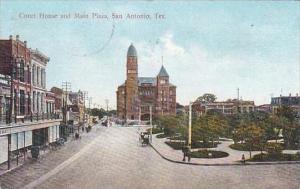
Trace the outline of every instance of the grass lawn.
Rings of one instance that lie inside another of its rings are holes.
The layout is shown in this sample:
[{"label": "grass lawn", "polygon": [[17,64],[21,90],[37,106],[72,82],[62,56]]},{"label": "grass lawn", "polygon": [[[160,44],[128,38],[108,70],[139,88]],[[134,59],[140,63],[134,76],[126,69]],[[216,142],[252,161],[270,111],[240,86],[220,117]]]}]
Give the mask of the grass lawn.
[{"label": "grass lawn", "polygon": [[163,131],[161,128],[157,127],[158,128],[153,128],[152,130],[152,134],[156,134],[164,132]]},{"label": "grass lawn", "polygon": [[[183,140],[182,142],[176,141],[177,142],[169,141],[164,142],[175,150],[182,150],[182,148],[184,144]],[[192,145],[192,149],[199,148],[210,148],[217,147],[217,143],[218,144],[216,141],[213,147],[212,143],[207,144],[209,145],[204,145],[204,143],[200,142],[196,142],[198,143],[193,143]]]},{"label": "grass lawn", "polygon": [[258,154],[253,156],[251,159],[247,160],[248,161],[256,162],[269,161],[300,161],[300,154],[268,154],[262,153],[264,154]]},{"label": "grass lawn", "polygon": [[229,156],[229,154],[225,152],[221,151],[207,150],[200,150],[198,151],[192,152],[192,158],[221,158]]},{"label": "grass lawn", "polygon": [[169,136],[167,136],[163,133],[156,135],[156,138],[165,138]]},{"label": "grass lawn", "polygon": [[174,142],[166,141],[165,143],[175,150],[182,150],[183,145],[184,147],[184,142]]},{"label": "grass lawn", "polygon": [[[244,151],[248,151],[248,149],[245,144],[237,143],[235,144],[231,144],[229,147],[235,150]],[[252,151],[259,151],[261,150],[257,147],[253,147]]]},{"label": "grass lawn", "polygon": [[216,148],[218,144],[221,144],[217,142],[214,142],[214,144],[211,142],[210,142],[206,144],[202,142],[196,142],[192,143],[192,148]]}]

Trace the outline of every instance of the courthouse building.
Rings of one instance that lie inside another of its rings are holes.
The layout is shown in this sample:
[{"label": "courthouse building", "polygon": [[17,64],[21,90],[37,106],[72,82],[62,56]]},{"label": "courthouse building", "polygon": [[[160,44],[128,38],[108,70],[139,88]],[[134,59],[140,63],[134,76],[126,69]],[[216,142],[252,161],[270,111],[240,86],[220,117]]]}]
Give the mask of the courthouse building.
[{"label": "courthouse building", "polygon": [[126,79],[125,83],[119,86],[116,93],[117,97],[117,116],[121,119],[140,120],[148,120],[150,116],[150,108],[153,116],[157,116],[167,114],[176,114],[176,86],[169,82],[169,76],[163,65],[156,77],[138,77],[138,58],[136,48],[131,44],[128,49],[127,54]]}]

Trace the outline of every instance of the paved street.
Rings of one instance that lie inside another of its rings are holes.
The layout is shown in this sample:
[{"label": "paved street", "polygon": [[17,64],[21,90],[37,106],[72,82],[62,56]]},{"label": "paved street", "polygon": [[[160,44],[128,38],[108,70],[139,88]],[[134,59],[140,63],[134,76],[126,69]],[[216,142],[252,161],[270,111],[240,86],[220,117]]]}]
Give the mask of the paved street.
[{"label": "paved street", "polygon": [[103,188],[130,189],[135,188],[139,189],[144,188],[170,188],[174,189],[193,188],[234,188],[269,188],[280,189],[284,188],[299,189],[300,177],[300,165],[287,165],[247,166],[227,166],[223,167],[217,166],[197,166],[177,164],[164,160],[150,147],[141,147],[138,142],[137,128],[103,127],[98,127],[97,131],[94,127],[92,132],[82,137],[81,141],[74,141],[66,145],[63,149],[50,153],[37,163],[31,163],[0,177],[2,188],[25,188],[23,187],[40,189],[47,188]]}]

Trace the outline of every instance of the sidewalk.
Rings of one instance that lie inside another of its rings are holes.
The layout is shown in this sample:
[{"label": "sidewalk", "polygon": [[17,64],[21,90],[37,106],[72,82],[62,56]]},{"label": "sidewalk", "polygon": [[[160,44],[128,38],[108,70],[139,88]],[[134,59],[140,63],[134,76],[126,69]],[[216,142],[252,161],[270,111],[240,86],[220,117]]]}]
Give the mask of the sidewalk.
[{"label": "sidewalk", "polygon": [[[250,155],[248,151],[240,151],[232,149],[228,146],[234,142],[232,141],[221,141],[221,144],[217,145],[219,146],[215,148],[210,148],[208,149],[215,150],[226,152],[230,155],[229,156],[222,158],[215,158],[211,159],[201,158],[192,158],[190,162],[184,162],[182,161],[183,157],[182,151],[180,150],[174,150],[164,142],[169,140],[165,138],[160,139],[155,136],[157,135],[153,135],[152,142],[151,146],[152,146],[155,151],[163,158],[169,161],[176,163],[183,163],[197,165],[208,165],[206,166],[213,165],[245,165],[241,163],[240,162],[241,158],[243,153],[244,154],[246,159],[250,158]],[[245,163],[248,165],[259,164],[285,164],[300,163],[300,161],[286,161],[282,162],[249,162]],[[252,156],[261,152],[259,151],[253,151]],[[289,153],[297,153],[294,151],[286,151]],[[196,151],[199,149],[192,149],[192,151]]]},{"label": "sidewalk", "polygon": [[[71,145],[68,143],[73,143],[77,142],[79,145],[79,142],[82,140],[75,141],[74,137],[71,133],[67,141],[65,141],[64,145],[59,147],[55,150],[48,147],[44,150],[40,150],[40,155],[38,160],[36,160],[32,159],[30,149],[25,155],[25,159],[22,152],[21,156],[19,156],[19,161],[17,166],[17,162],[16,158],[11,161],[11,166],[10,170],[7,170],[7,163],[1,164],[0,167],[0,177],[10,172],[12,172],[18,169],[22,169],[23,166],[25,166],[36,163],[40,163],[44,161],[43,160],[47,158],[48,155],[55,154],[60,152],[64,149],[69,147],[66,147]],[[87,138],[87,136],[90,134],[85,132],[80,131],[80,135],[82,139]],[[92,128],[92,133],[96,131],[95,130],[98,128],[94,128],[93,130]]]}]

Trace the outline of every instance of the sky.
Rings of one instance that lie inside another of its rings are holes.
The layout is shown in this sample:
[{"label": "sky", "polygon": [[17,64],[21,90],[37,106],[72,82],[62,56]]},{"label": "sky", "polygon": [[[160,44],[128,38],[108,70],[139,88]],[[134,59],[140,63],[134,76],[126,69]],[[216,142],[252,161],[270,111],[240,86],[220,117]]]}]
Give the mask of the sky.
[{"label": "sky", "polygon": [[[294,1],[148,1],[83,1],[78,0],[70,1],[57,0],[41,1],[31,0],[25,1],[9,0],[0,0],[0,39],[8,39],[10,35],[20,35],[20,40],[26,40],[29,47],[38,49],[50,58],[47,68],[47,88],[54,86],[61,87],[63,81],[71,81],[73,91],[82,90],[88,91],[89,96],[93,98],[93,104],[105,107],[105,99],[109,99],[109,107],[115,109],[117,87],[125,82],[126,72],[126,55],[128,47],[132,43],[137,48],[139,76],[146,76],[155,77],[163,63],[170,76],[170,82],[177,86],[177,101],[182,104],[187,104],[205,93],[212,93],[216,95],[218,100],[232,99],[237,97],[237,88],[239,88],[240,96],[243,100],[254,100],[256,105],[270,103],[271,96],[286,95],[300,93],[300,1]],[[150,15],[151,19],[128,19],[126,14]],[[89,16],[81,19],[74,18],[76,13]],[[43,18],[39,15],[56,15],[56,18]],[[92,15],[107,15],[107,18],[92,18]],[[122,15],[122,19],[113,19],[112,14]],[[156,14],[163,15],[165,19],[155,19]],[[70,18],[60,16],[70,14]]]}]

